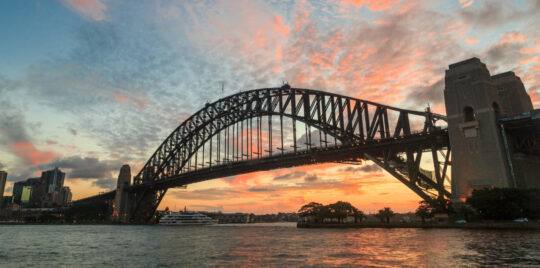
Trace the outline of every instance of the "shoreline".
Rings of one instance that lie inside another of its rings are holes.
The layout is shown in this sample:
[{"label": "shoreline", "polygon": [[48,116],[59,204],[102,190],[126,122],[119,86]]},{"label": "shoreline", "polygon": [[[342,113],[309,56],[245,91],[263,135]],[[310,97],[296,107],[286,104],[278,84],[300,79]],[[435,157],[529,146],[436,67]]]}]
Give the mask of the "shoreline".
[{"label": "shoreline", "polygon": [[350,223],[301,223],[297,223],[297,228],[332,228],[336,229],[359,228],[383,228],[387,229],[398,228],[432,229],[474,229],[497,230],[540,230],[540,224],[535,222],[521,223],[506,222],[494,223],[465,223],[461,224],[451,223],[393,223]]}]

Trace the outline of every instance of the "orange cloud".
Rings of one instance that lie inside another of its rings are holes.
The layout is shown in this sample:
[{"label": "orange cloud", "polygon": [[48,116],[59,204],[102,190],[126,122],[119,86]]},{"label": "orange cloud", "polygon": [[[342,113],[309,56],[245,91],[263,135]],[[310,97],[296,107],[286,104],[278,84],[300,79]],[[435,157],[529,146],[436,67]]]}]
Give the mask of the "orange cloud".
[{"label": "orange cloud", "polygon": [[528,92],[531,98],[531,100],[533,104],[537,104],[540,100],[540,96],[537,95],[539,95],[537,91],[533,90],[529,90],[529,92]]},{"label": "orange cloud", "polygon": [[120,103],[122,103],[126,101],[126,96],[120,93],[115,93],[114,97],[115,101],[116,101]]},{"label": "orange cloud", "polygon": [[279,62],[280,60],[281,62],[282,56],[282,51],[281,46],[278,45],[276,49],[276,51],[275,60]]},{"label": "orange cloud", "polygon": [[104,20],[106,16],[105,15],[105,11],[107,10],[107,6],[98,0],[61,0],[64,5],[80,14],[85,17],[89,17],[94,20],[99,21]]},{"label": "orange cloud", "polygon": [[508,32],[510,33],[505,33],[501,34],[502,38],[500,42],[500,44],[509,43],[514,42],[521,43],[525,42],[525,38],[523,34],[518,32]]},{"label": "orange cloud", "polygon": [[352,5],[356,7],[356,8],[360,8],[365,5],[369,9],[373,11],[381,11],[389,9],[393,7],[398,4],[402,0],[343,0],[341,5]]},{"label": "orange cloud", "polygon": [[460,3],[463,3],[462,8],[465,8],[471,5],[474,1],[475,0],[471,0],[466,3],[464,3],[466,0],[460,0]]},{"label": "orange cloud", "polygon": [[520,52],[522,54],[531,54],[535,52],[535,48],[533,47],[525,47],[521,49]]},{"label": "orange cloud", "polygon": [[285,37],[286,37],[289,35],[290,31],[290,27],[285,24],[284,23],[281,16],[275,16],[274,19],[274,31],[280,34]]},{"label": "orange cloud", "polygon": [[33,164],[31,165],[36,165],[49,162],[57,156],[55,153],[48,151],[38,151],[32,143],[25,141],[16,142],[11,145],[11,147],[14,153],[28,163]]},{"label": "orange cloud", "polygon": [[540,61],[540,57],[536,56],[526,59],[520,61],[520,64],[526,64],[531,63],[536,61],[536,62]]},{"label": "orange cloud", "polygon": [[467,44],[474,44],[479,42],[479,40],[474,38],[466,38],[465,41]]}]

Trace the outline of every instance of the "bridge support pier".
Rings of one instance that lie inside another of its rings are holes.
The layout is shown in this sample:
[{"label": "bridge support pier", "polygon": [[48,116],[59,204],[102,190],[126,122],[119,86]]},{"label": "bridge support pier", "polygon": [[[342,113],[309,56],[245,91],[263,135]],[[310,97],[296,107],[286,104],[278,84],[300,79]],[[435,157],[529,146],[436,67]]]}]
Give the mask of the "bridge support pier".
[{"label": "bridge support pier", "polygon": [[450,65],[446,72],[444,93],[448,122],[449,139],[452,150],[452,202],[464,202],[474,189],[479,189],[489,187],[517,187],[516,178],[512,168],[508,153],[498,121],[500,117],[517,115],[532,110],[532,102],[519,78],[512,72],[491,76],[485,64],[477,58],[473,58]]},{"label": "bridge support pier", "polygon": [[131,194],[132,202],[132,206],[130,210],[129,220],[131,223],[146,224],[153,223],[155,219],[153,217],[155,212],[166,192],[166,189],[161,189],[157,190],[150,188],[143,188],[137,189]]},{"label": "bridge support pier", "polygon": [[131,202],[131,194],[129,189],[131,181],[130,165],[122,165],[118,178],[116,191],[115,198],[113,202],[112,220],[116,222],[125,223],[129,222],[129,215]]}]

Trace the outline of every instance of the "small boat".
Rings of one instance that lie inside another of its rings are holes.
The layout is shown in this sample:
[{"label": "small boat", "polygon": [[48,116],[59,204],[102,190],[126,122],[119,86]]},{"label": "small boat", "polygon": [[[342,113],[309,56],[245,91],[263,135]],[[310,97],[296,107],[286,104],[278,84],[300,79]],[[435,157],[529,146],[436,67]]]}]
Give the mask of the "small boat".
[{"label": "small boat", "polygon": [[162,225],[209,225],[216,224],[217,221],[203,214],[194,212],[189,212],[183,211],[185,212],[179,212],[165,215],[160,219],[159,224]]}]

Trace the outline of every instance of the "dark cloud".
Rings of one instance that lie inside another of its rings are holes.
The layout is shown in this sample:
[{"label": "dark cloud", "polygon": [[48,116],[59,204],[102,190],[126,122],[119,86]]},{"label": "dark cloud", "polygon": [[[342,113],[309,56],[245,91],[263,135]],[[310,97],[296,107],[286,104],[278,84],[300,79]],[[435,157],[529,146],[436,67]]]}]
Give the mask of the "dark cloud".
[{"label": "dark cloud", "polygon": [[268,186],[270,187],[253,187],[246,189],[250,192],[269,192],[278,191],[280,187]]},{"label": "dark cloud", "polygon": [[306,172],[302,171],[295,171],[293,172],[284,174],[284,175],[277,176],[273,178],[274,181],[285,180],[291,180],[298,179],[306,175]]},{"label": "dark cloud", "polygon": [[27,125],[25,121],[25,117],[20,113],[16,110],[11,110],[12,106],[10,107],[3,106],[0,110],[0,141],[5,145],[10,145],[15,142],[22,142],[30,140],[26,129]]},{"label": "dark cloud", "polygon": [[318,180],[318,176],[316,175],[307,175],[309,176],[305,176],[304,179],[307,182],[313,182]]},{"label": "dark cloud", "polygon": [[358,167],[349,166],[340,170],[342,172],[351,172],[356,173],[360,172],[371,173],[378,172],[382,172],[382,169],[378,166],[375,164],[364,164]]},{"label": "dark cloud", "polygon": [[2,74],[0,74],[0,100],[2,100],[2,97],[7,95],[6,94],[9,92],[12,92],[19,87],[20,87],[21,83],[22,82],[10,79]]},{"label": "dark cloud", "polygon": [[527,5],[519,9],[510,3],[510,1],[492,0],[490,1],[482,1],[478,3],[477,7],[473,6],[461,9],[459,12],[460,17],[468,24],[474,27],[478,27],[480,29],[497,28],[510,22],[515,22],[528,19],[528,18],[540,15],[540,2],[535,0],[526,1]]},{"label": "dark cloud", "polygon": [[263,193],[271,193],[286,190],[322,190],[335,189],[343,191],[346,194],[361,194],[362,192],[361,187],[363,186],[353,183],[355,182],[347,182],[339,180],[321,180],[317,179],[313,181],[306,180],[302,182],[299,182],[293,185],[270,185],[262,187],[252,187],[247,189],[248,192]]},{"label": "dark cloud", "polygon": [[111,178],[113,173],[119,171],[123,163],[123,162],[116,160],[109,161],[107,160],[102,160],[92,157],[71,156],[66,158],[56,159],[49,163],[38,165],[37,168],[42,170],[51,169],[55,167],[58,167],[62,169],[71,169],[67,174],[67,178],[95,179]]},{"label": "dark cloud", "polygon": [[[497,69],[501,66],[508,65],[514,63],[516,60],[521,58],[520,50],[524,47],[522,43],[512,42],[507,42],[505,43],[499,43],[495,44],[488,48],[485,53],[486,57],[486,62],[490,64],[490,69]],[[495,71],[491,70],[489,71]]]},{"label": "dark cloud", "polygon": [[444,92],[444,79],[441,78],[434,83],[430,85],[411,90],[407,97],[407,99],[421,106],[426,106],[429,104],[433,104],[442,103],[444,99],[443,90]]},{"label": "dark cloud", "polygon": [[516,12],[515,8],[511,5],[507,4],[507,1],[483,1],[478,3],[478,8],[470,7],[472,8],[462,8],[459,12],[460,15],[464,20],[468,24],[482,28],[497,27],[510,17],[512,13]]},{"label": "dark cloud", "polygon": [[93,185],[107,190],[114,189],[117,180],[114,176],[120,169],[124,162],[117,160],[103,160],[93,157],[70,156],[72,157],[61,158],[55,159],[49,163],[37,165],[31,169],[36,171],[41,170],[47,170],[58,167],[65,172],[68,179],[82,179],[91,181]]},{"label": "dark cloud", "polygon": [[100,188],[107,190],[111,190],[115,189],[117,182],[117,180],[113,178],[100,178],[98,179],[94,179],[92,180],[92,184]]},{"label": "dark cloud", "polygon": [[76,136],[78,134],[77,130],[76,130],[73,128],[68,128],[68,130],[72,135]]}]

